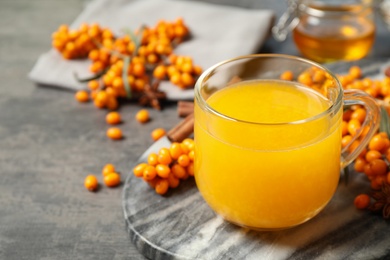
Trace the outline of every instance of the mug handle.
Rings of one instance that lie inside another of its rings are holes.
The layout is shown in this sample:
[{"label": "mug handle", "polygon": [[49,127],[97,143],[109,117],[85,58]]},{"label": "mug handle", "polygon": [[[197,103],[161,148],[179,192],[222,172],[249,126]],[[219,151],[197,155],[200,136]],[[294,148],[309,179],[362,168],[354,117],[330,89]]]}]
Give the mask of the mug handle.
[{"label": "mug handle", "polygon": [[[356,105],[363,105],[366,110],[366,116],[364,121],[358,132],[353,136],[351,141],[341,151],[341,167],[342,169],[346,167],[354,160],[358,157],[358,156],[368,144],[370,140],[377,131],[379,127],[379,119],[380,111],[378,103],[371,96],[364,92],[359,90],[345,90],[344,93],[343,100],[345,106]],[[360,144],[352,151],[349,149],[354,142],[360,138],[361,137]],[[368,131],[363,137],[363,129],[367,128],[368,125]]]}]

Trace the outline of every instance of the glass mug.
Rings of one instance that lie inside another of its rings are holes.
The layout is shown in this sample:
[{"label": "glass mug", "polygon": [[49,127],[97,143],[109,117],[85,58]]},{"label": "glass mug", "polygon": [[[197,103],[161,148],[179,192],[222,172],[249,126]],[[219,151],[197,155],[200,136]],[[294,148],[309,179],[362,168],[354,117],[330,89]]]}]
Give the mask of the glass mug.
[{"label": "glass mug", "polygon": [[292,30],[294,42],[298,49],[305,57],[318,62],[329,62],[339,60],[356,60],[365,57],[371,49],[374,42],[375,34],[375,25],[373,7],[373,1],[369,0],[288,0],[289,8],[280,19],[278,23],[273,29],[273,35],[278,40],[284,40],[290,30]]},{"label": "glass mug", "polygon": [[[356,90],[343,90],[335,75],[325,68],[311,61],[292,56],[273,54],[259,54],[240,57],[225,61],[213,66],[203,73],[195,84],[195,116],[194,137],[196,150],[195,167],[195,178],[198,189],[205,200],[214,211],[225,219],[238,225],[258,230],[276,230],[292,227],[305,222],[317,215],[327,204],[335,193],[339,181],[340,171],[354,160],[367,144],[369,140],[378,129],[379,109],[375,101],[366,93]],[[359,133],[353,138],[361,138],[360,146],[352,150],[349,145],[341,150],[341,126],[343,110],[343,105],[364,105],[368,111],[362,127],[370,129],[364,134]],[[312,77],[312,83],[309,87],[301,82],[307,82],[307,76]],[[288,79],[280,79],[281,74],[288,75],[287,71],[293,72]]]}]

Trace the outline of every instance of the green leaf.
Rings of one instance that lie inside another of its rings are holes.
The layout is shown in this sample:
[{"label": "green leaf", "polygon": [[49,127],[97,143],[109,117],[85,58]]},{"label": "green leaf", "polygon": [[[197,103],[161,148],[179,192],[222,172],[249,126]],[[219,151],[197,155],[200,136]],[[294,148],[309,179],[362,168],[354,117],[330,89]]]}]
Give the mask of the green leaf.
[{"label": "green leaf", "polygon": [[127,28],[126,28],[122,30],[125,34],[129,35],[129,36],[134,43],[135,45],[135,50],[134,54],[135,52],[136,54],[139,47],[141,44],[142,37],[145,26],[141,26],[141,27],[139,31],[138,36],[131,30]]},{"label": "green leaf", "polygon": [[[128,81],[127,75],[129,65],[131,60],[131,56],[123,56],[122,54],[124,62],[122,73],[122,78],[127,95],[127,98],[131,98],[132,96],[131,86]],[[130,36],[131,40],[134,42],[135,46],[135,50],[133,54],[134,56],[138,51],[139,47],[141,44],[142,36],[145,26],[142,26],[140,29],[138,38],[131,30],[126,28],[122,30],[124,33]]]},{"label": "green leaf", "polygon": [[77,73],[78,72],[73,72],[73,75],[78,82],[83,83],[88,82],[92,80],[98,79],[99,78],[106,73],[107,69],[105,69],[92,76],[85,78],[80,78]]},{"label": "green leaf", "polygon": [[380,124],[379,128],[380,132],[385,132],[389,137],[390,135],[390,124],[389,114],[388,114],[386,109],[382,106],[380,108]]},{"label": "green leaf", "polygon": [[123,82],[127,95],[128,98],[131,98],[132,96],[131,86],[130,85],[128,81],[128,69],[130,62],[130,57],[127,56],[123,58],[124,61],[122,73],[122,78]]}]

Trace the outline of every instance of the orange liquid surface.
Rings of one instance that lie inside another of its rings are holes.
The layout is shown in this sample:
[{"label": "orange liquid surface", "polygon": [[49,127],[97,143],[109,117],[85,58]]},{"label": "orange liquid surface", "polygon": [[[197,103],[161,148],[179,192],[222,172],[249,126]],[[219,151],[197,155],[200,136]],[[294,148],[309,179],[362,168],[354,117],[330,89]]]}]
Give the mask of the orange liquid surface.
[{"label": "orange liquid surface", "polygon": [[195,102],[195,137],[196,147],[195,176],[198,188],[205,200],[215,211],[226,219],[239,225],[257,229],[277,229],[291,227],[304,222],[316,215],[329,201],[335,192],[339,179],[341,134],[340,130],[341,112],[336,115],[336,123],[331,123],[326,117],[303,124],[271,126],[260,125],[252,122],[281,123],[306,119],[325,111],[329,106],[328,102],[314,91],[279,81],[252,81],[227,87],[214,94],[206,101],[211,107],[225,115],[253,123],[237,123],[206,113]]}]

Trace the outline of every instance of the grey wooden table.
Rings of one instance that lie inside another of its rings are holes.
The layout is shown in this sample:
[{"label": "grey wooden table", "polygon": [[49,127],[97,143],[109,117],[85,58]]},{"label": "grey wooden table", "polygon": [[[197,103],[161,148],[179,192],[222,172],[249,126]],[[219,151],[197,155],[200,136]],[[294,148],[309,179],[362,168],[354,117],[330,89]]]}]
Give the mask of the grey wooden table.
[{"label": "grey wooden table", "polygon": [[[120,111],[124,118],[123,130],[126,138],[119,142],[110,141],[105,136],[106,124],[104,120],[105,111],[96,109],[92,104],[79,104],[73,98],[73,92],[35,85],[26,77],[39,55],[50,48],[50,34],[62,23],[71,23],[84,7],[85,1],[81,0],[54,1],[46,0],[0,0],[0,198],[0,259],[145,259],[130,242],[125,226],[121,204],[122,187],[111,189],[103,187],[96,193],[87,192],[83,186],[84,177],[91,172],[99,176],[102,166],[106,163],[113,163],[124,176],[129,172],[130,166],[151,142],[149,132],[156,127],[168,128],[178,121],[175,111],[175,104],[167,105],[162,112],[152,111],[152,122],[142,127],[132,119],[139,107],[129,105],[122,107]],[[256,1],[213,0],[214,3],[239,4],[247,8],[273,8],[278,18],[286,7],[285,2],[268,0]],[[371,57],[390,57],[390,33],[380,24],[377,41]],[[278,43],[270,38],[261,51],[285,53],[299,55],[290,38],[284,43]]]}]

